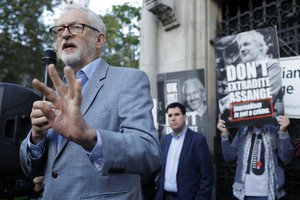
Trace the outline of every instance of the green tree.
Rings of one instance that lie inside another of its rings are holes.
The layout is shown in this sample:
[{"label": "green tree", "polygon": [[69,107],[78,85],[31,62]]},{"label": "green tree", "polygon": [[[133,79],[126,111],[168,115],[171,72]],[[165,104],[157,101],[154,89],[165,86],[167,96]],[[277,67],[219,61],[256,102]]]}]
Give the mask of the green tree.
[{"label": "green tree", "polygon": [[[41,60],[43,52],[47,47],[52,47],[53,38],[48,33],[49,26],[41,16],[46,11],[53,14],[53,9],[57,6],[62,4],[63,0],[41,0],[37,1],[21,0],[0,0],[0,82],[7,82],[21,84],[31,87],[31,82],[34,77],[38,78],[42,78],[42,62]],[[140,16],[140,8],[131,6],[128,3],[120,6],[113,6],[112,11],[106,14],[103,18],[107,28],[107,41],[103,51],[102,55],[110,64],[118,66],[126,66],[138,68],[139,50]]]},{"label": "green tree", "polygon": [[41,18],[44,11],[52,12],[52,8],[60,4],[63,0],[41,0],[37,1],[21,0],[1,0],[0,3],[0,75],[0,82],[7,82],[27,85],[31,85],[31,81],[33,77],[42,78],[42,64],[41,59],[45,47],[51,46],[52,40],[47,32],[48,27]]},{"label": "green tree", "polygon": [[136,7],[130,6],[127,2],[123,5],[112,6],[112,11],[107,13],[106,15],[102,17],[107,29],[107,36],[106,43],[102,51],[102,56],[109,64],[117,66],[126,66],[136,68],[138,68],[139,62],[139,54],[140,22],[140,7]]}]

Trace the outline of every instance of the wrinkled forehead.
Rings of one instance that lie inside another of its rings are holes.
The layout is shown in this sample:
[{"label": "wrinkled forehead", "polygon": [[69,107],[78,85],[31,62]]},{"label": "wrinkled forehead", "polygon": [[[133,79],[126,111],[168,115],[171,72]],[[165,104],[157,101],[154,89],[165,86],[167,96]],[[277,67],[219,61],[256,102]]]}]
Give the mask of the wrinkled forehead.
[{"label": "wrinkled forehead", "polygon": [[64,11],[58,19],[57,18],[56,25],[67,25],[73,23],[80,23],[89,24],[87,17],[87,13],[83,12],[84,11],[74,10],[67,10],[69,11]]}]

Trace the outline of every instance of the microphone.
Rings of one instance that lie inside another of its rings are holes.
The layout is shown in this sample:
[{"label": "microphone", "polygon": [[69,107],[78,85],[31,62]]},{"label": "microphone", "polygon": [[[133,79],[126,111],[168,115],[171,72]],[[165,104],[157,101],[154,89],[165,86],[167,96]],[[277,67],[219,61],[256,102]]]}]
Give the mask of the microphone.
[{"label": "microphone", "polygon": [[[44,73],[43,74],[43,81],[45,85],[52,88],[53,85],[52,82],[49,77],[47,67],[48,65],[53,64],[55,65],[57,61],[56,55],[55,51],[51,49],[48,49],[44,51],[42,59]],[[45,96],[43,94],[43,100],[45,100]]]}]

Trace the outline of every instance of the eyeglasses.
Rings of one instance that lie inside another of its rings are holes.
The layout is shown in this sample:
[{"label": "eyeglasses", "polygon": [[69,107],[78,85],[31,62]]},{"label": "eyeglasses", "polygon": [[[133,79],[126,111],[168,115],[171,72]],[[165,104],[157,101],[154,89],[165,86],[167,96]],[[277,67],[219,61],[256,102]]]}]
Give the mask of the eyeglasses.
[{"label": "eyeglasses", "polygon": [[66,28],[67,28],[69,32],[73,35],[79,35],[83,33],[84,29],[84,27],[87,27],[91,29],[100,33],[101,32],[97,29],[91,26],[84,24],[77,23],[73,24],[70,24],[66,26],[64,25],[59,26],[55,26],[49,29],[49,31],[53,37],[57,37],[55,38],[61,37],[65,29]]}]

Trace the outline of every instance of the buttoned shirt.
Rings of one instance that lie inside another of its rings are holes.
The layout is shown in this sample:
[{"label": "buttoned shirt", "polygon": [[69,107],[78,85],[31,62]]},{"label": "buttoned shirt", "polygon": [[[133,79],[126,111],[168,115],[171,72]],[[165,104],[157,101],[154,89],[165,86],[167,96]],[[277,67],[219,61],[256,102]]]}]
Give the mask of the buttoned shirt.
[{"label": "buttoned shirt", "polygon": [[178,166],[180,155],[182,148],[187,129],[187,126],[180,134],[176,135],[174,133],[170,133],[172,134],[172,138],[168,151],[166,163],[165,174],[165,179],[164,188],[166,191],[173,192],[177,192],[177,180],[176,176],[177,174]]}]

